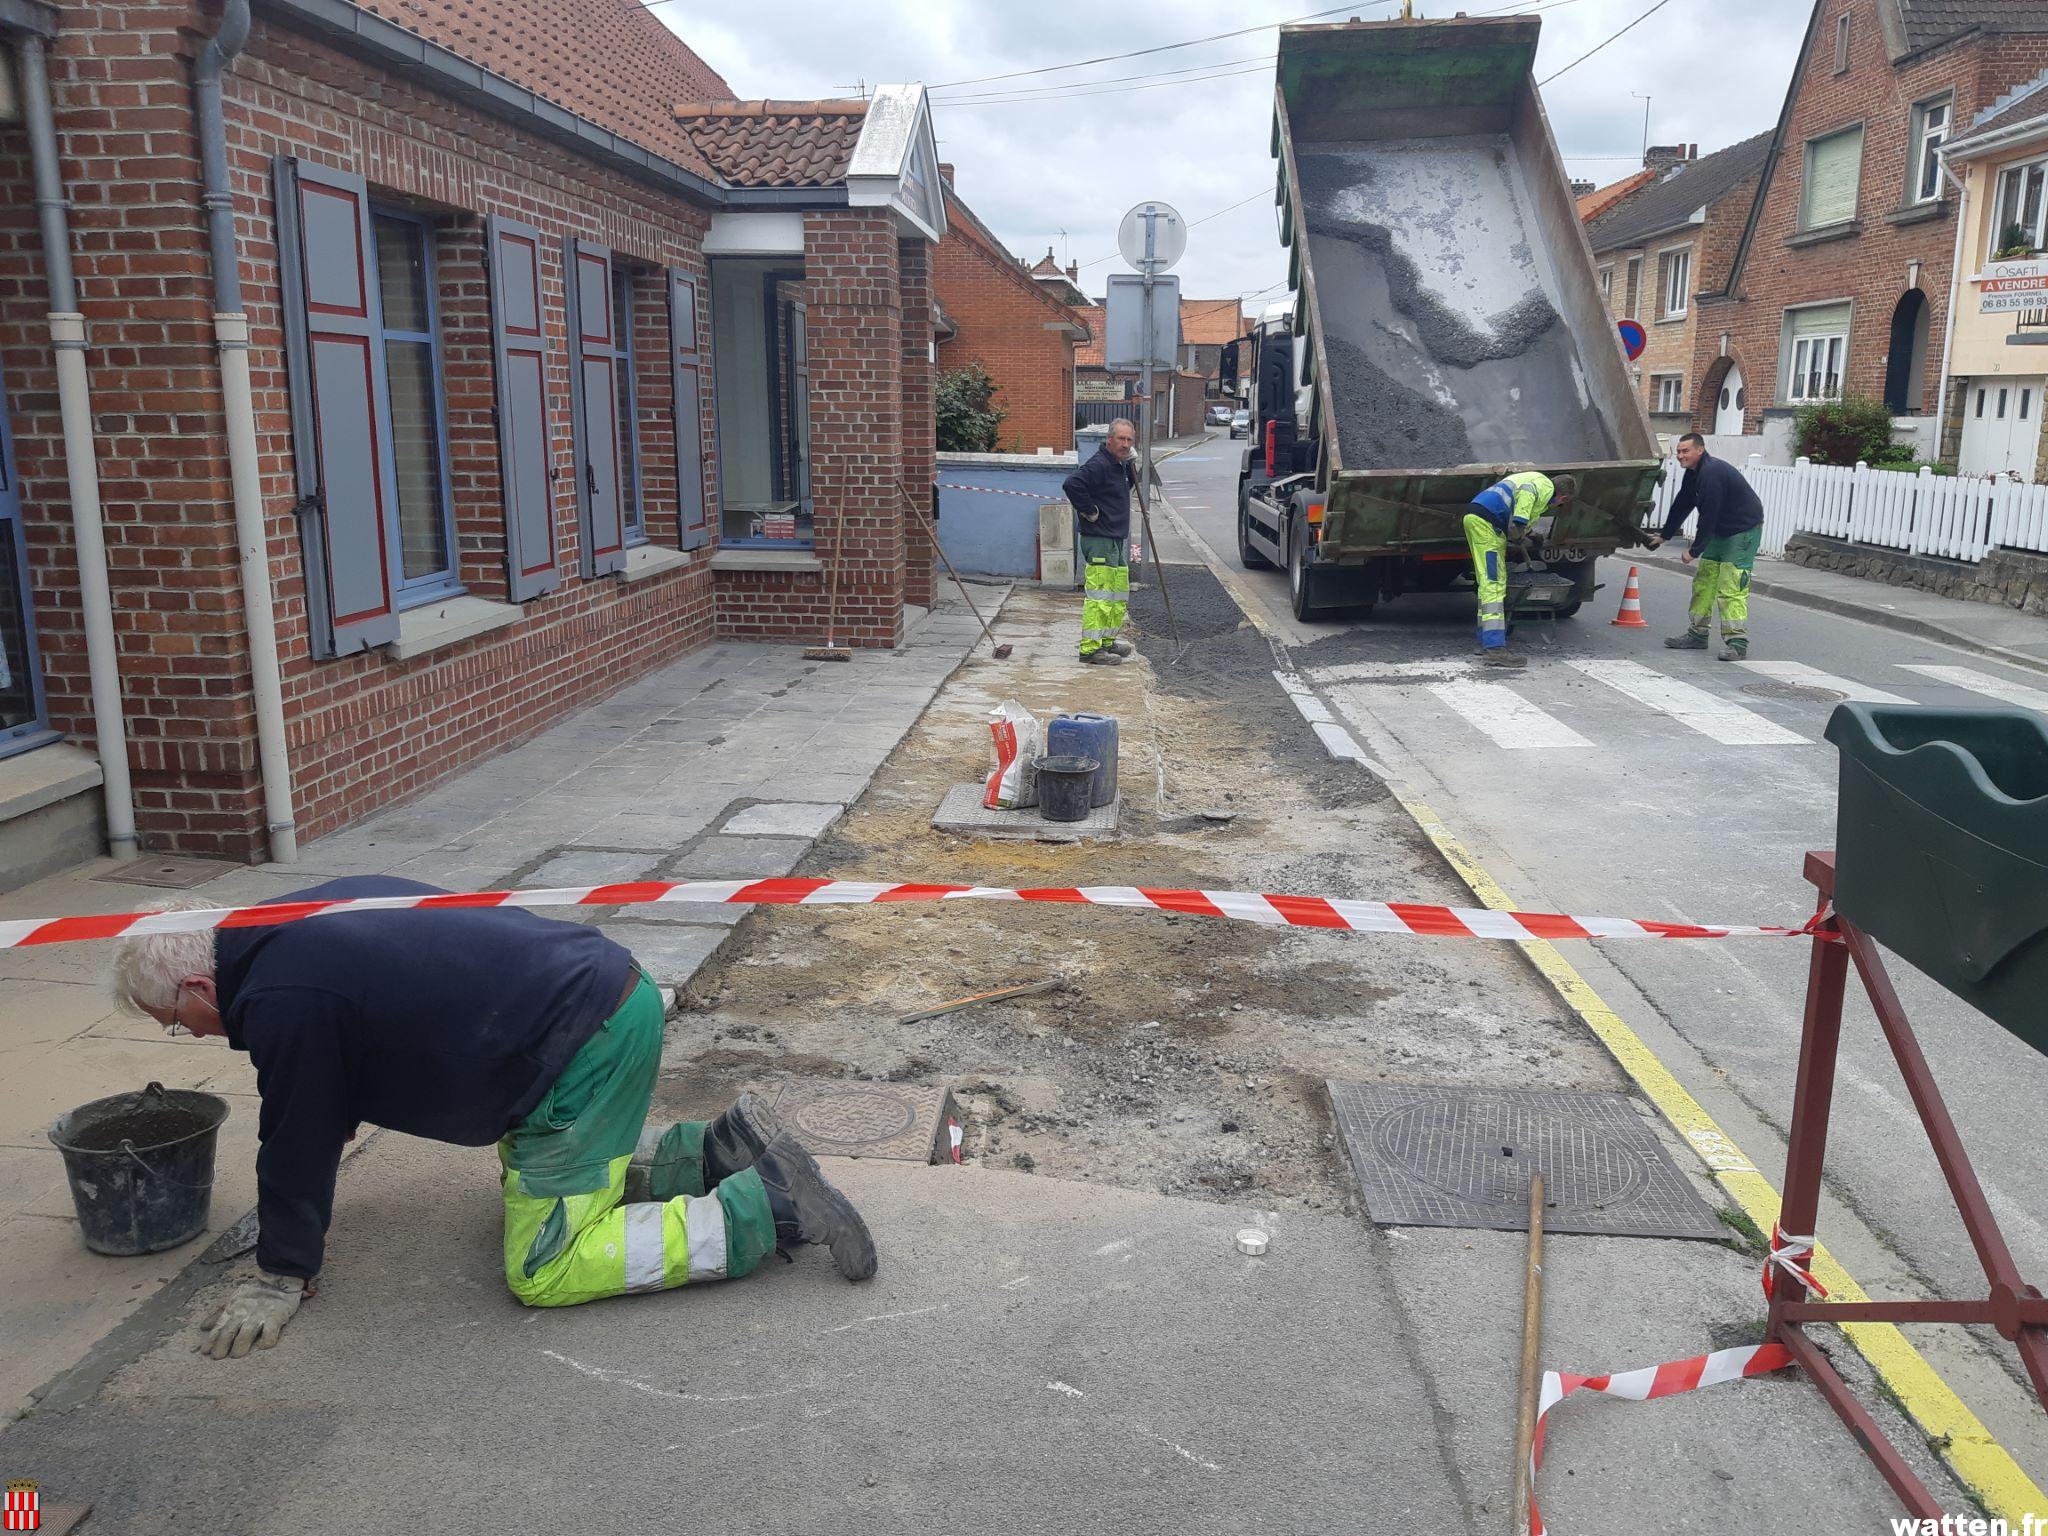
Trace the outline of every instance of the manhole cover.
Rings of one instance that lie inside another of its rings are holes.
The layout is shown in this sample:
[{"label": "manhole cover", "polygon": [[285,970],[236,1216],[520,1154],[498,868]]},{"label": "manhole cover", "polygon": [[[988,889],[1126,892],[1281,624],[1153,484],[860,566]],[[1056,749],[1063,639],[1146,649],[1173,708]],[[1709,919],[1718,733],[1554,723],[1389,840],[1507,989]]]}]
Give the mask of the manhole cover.
[{"label": "manhole cover", "polygon": [[1829,703],[1840,702],[1849,697],[1845,693],[1821,687],[1777,681],[1762,681],[1745,685],[1742,690],[1751,695],[1782,700]]},{"label": "manhole cover", "polygon": [[1547,1199],[1546,1228],[1557,1232],[1718,1239],[1726,1234],[1714,1215],[1677,1170],[1628,1098],[1617,1095],[1538,1090],[1465,1089],[1422,1085],[1331,1082],[1327,1083],[1339,1126],[1371,1219],[1380,1224],[1525,1230],[1529,1175],[1543,1173]]},{"label": "manhole cover", "polygon": [[866,1157],[919,1162],[933,1162],[935,1147],[948,1115],[964,1123],[947,1087],[877,1083],[788,1082],[774,1099],[775,1114],[813,1155]]},{"label": "manhole cover", "polygon": [[228,862],[186,857],[161,856],[140,858],[121,865],[92,878],[100,882],[129,884],[172,889],[192,889],[241,867]]}]

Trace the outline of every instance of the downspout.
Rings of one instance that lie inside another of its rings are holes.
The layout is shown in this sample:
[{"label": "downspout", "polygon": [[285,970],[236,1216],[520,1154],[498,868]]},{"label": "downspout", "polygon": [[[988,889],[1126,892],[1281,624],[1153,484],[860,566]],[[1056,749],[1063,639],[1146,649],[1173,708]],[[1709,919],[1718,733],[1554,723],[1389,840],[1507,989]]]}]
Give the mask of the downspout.
[{"label": "downspout", "polygon": [[1952,346],[1956,324],[1957,306],[1964,280],[1962,259],[1969,208],[1969,189],[1966,181],[1959,179],[1949,167],[1946,155],[1941,154],[1938,161],[1943,176],[1956,187],[1958,194],[1955,241],[1952,253],[1951,282],[1945,318],[1937,413],[1936,438],[1932,446],[1935,459],[1940,459],[1947,427]]},{"label": "downspout", "polygon": [[47,319],[53,344],[63,442],[74,535],[96,745],[101,767],[105,822],[110,852],[117,858],[132,858],[138,851],[106,554],[86,356],[86,324],[79,307],[69,252],[68,205],[60,171],[44,39],[28,35],[19,44],[24,112],[30,143],[50,308]]},{"label": "downspout", "polygon": [[245,624],[248,638],[267,834],[272,862],[291,863],[298,859],[295,822],[249,360],[249,323],[243,308],[224,120],[222,78],[247,43],[251,24],[249,0],[228,0],[221,27],[201,51],[194,73],[195,107],[214,294],[214,324],[219,355]]}]

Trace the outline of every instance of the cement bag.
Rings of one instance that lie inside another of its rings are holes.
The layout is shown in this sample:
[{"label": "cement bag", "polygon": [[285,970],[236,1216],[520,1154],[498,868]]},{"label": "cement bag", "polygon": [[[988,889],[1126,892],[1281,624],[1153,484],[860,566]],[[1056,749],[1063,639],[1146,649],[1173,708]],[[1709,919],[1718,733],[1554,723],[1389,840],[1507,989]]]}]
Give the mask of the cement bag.
[{"label": "cement bag", "polygon": [[992,809],[1014,809],[1037,804],[1036,760],[1042,751],[1042,728],[1035,717],[1014,700],[1006,700],[989,715],[995,766],[985,780],[983,806]]}]

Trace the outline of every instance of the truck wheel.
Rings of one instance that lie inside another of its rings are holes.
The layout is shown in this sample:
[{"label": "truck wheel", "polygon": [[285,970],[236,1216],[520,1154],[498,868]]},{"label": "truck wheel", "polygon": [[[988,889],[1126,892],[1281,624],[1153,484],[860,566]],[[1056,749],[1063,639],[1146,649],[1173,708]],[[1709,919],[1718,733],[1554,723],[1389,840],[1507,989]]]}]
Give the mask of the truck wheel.
[{"label": "truck wheel", "polygon": [[1561,620],[1575,617],[1581,610],[1585,602],[1591,599],[1598,585],[1595,574],[1597,558],[1589,557],[1574,569],[1574,597],[1569,603],[1557,610],[1556,617]]},{"label": "truck wheel", "polygon": [[1315,599],[1315,583],[1306,556],[1305,542],[1299,523],[1290,524],[1287,541],[1290,603],[1292,614],[1300,622],[1313,622],[1325,617],[1326,608]]},{"label": "truck wheel", "polygon": [[1238,553],[1241,565],[1247,570],[1264,570],[1273,568],[1273,563],[1252,546],[1249,536],[1248,488],[1241,482],[1238,495],[1237,532]]}]

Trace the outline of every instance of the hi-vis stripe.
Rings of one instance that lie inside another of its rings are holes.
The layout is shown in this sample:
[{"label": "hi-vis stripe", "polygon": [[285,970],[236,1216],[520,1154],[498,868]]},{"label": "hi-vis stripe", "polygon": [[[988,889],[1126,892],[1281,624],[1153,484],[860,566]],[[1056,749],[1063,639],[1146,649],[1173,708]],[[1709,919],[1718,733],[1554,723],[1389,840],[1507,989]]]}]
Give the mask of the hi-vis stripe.
[{"label": "hi-vis stripe", "polygon": [[1543,1376],[1530,1467],[1530,1536],[1544,1536],[1545,1528],[1534,1497],[1535,1475],[1542,1461],[1547,1412],[1566,1396],[1581,1389],[1630,1400],[1641,1401],[1688,1392],[1703,1387],[1779,1370],[1793,1363],[1789,1350],[1779,1343],[1729,1349],[1631,1371],[1591,1377],[1547,1370]]},{"label": "hi-vis stripe", "polygon": [[1504,940],[1812,938],[1810,927],[1713,925],[1366,901],[1314,896],[1118,886],[1018,889],[955,885],[779,878],[751,881],[626,882],[595,886],[357,898],[343,901],[283,902],[244,907],[0,921],[0,949],[154,934],[274,926],[347,912],[693,903],[815,906],[958,900],[1014,901],[1132,908],[1302,928]]}]

